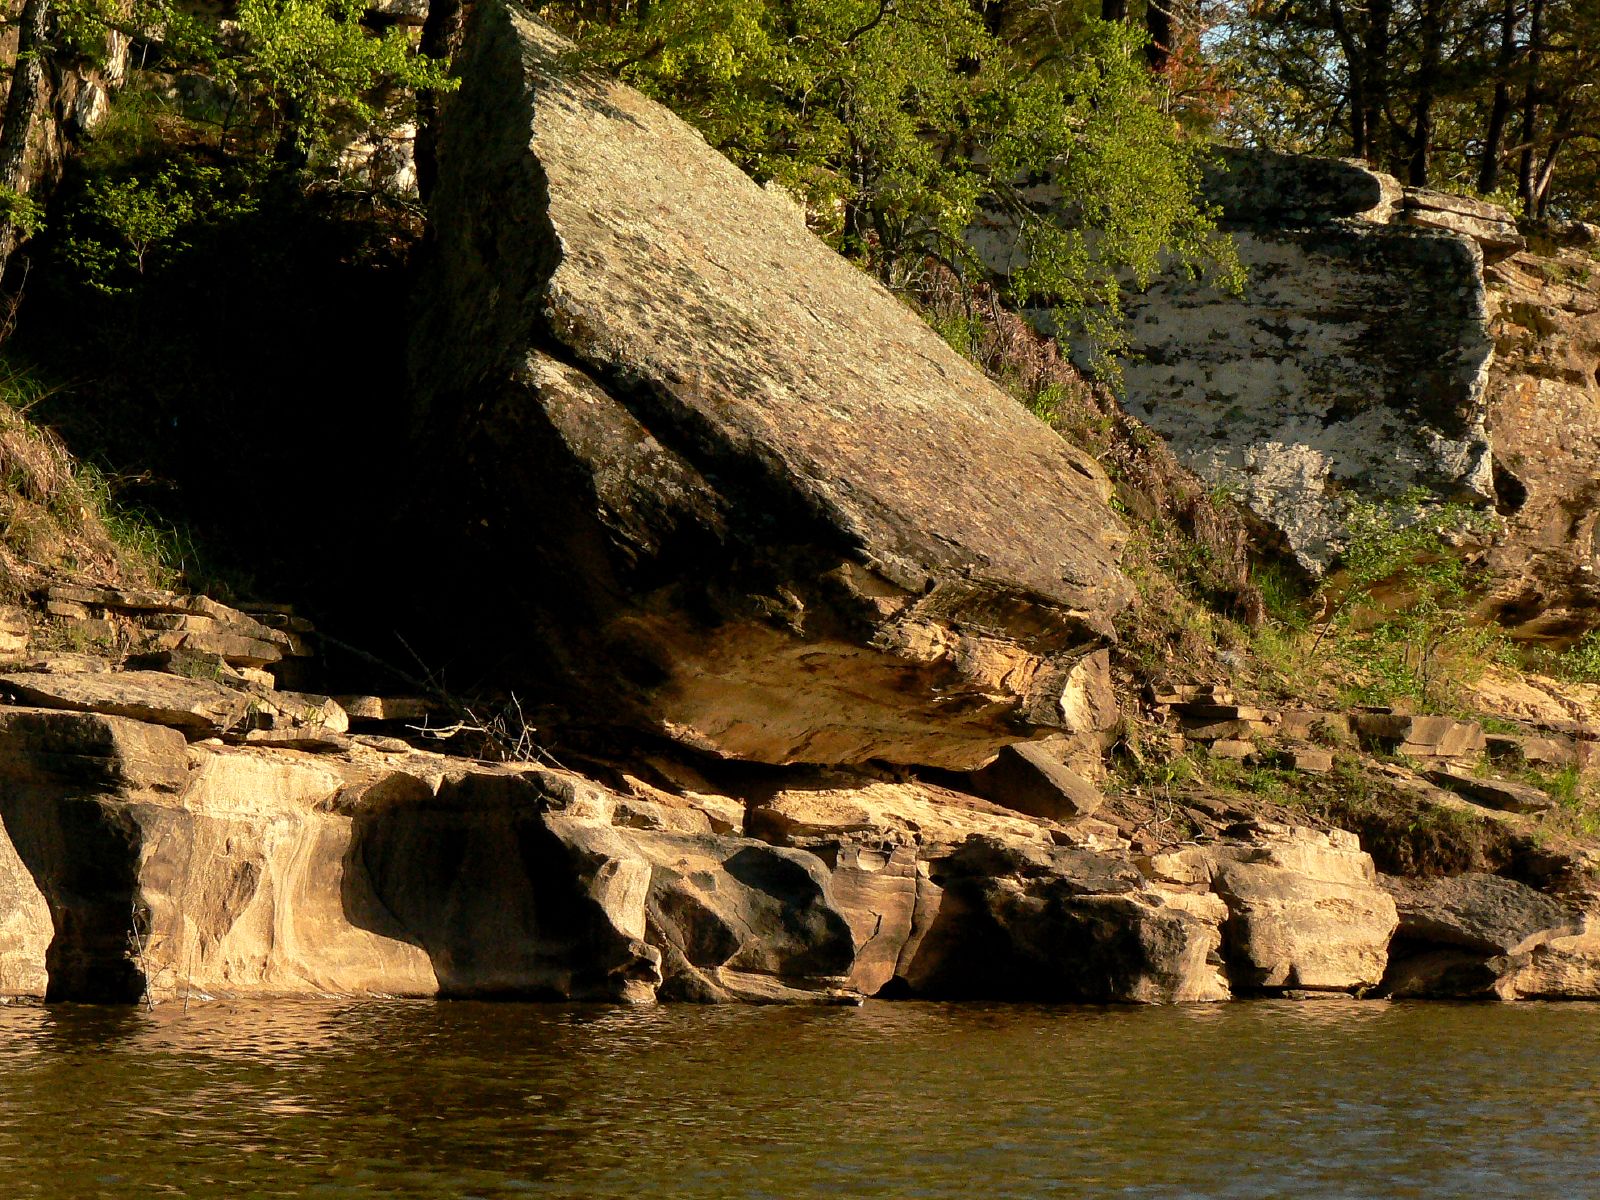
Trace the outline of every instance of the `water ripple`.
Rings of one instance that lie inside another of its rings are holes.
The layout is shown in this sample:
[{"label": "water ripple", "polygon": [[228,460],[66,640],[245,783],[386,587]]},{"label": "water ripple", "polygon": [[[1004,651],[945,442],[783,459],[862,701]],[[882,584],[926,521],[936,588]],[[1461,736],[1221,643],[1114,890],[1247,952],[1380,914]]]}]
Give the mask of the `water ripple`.
[{"label": "water ripple", "polygon": [[1134,1009],[869,1004],[860,1010],[667,1007],[648,1009],[470,1004],[217,1004],[143,1012],[69,1007],[0,1009],[0,1162],[11,1196],[613,1197],[975,1200],[1048,1197],[1223,1198],[1495,1195],[1499,1197],[1600,1196],[1600,1008],[1587,1005],[1451,1006],[1328,1001]]}]

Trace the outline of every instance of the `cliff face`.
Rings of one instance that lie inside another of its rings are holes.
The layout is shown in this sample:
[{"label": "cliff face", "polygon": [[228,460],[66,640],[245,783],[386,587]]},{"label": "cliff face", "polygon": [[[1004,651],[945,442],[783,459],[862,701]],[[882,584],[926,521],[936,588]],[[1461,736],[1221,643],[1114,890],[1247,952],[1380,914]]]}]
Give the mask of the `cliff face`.
[{"label": "cliff face", "polygon": [[[1578,228],[1527,244],[1506,212],[1478,201],[1412,188],[1352,162],[1227,150],[1206,185],[1249,275],[1238,296],[1171,275],[1128,299],[1132,358],[1125,369],[1127,408],[1168,439],[1183,464],[1242,501],[1307,569],[1320,573],[1338,550],[1347,499],[1391,500],[1417,487],[1439,499],[1498,508],[1507,524],[1493,556],[1497,610],[1527,634],[1570,634],[1594,622],[1593,494],[1600,413],[1600,293],[1591,232]],[[1015,254],[1012,227],[998,217],[971,235],[993,268],[1004,273]],[[1044,188],[1035,199],[1048,207],[1057,199]]]},{"label": "cliff face", "polygon": [[[1108,634],[1129,597],[1104,475],[932,336],[904,307],[806,234],[799,219],[643,97],[574,72],[563,44],[513,2],[483,2],[464,57],[468,85],[447,115],[435,245],[414,338],[421,553],[373,566],[373,587],[424,593],[453,675],[468,663],[508,691],[563,697],[580,719],[551,733],[416,682],[427,695],[359,695],[301,615],[102,579],[85,539],[24,574],[0,554],[14,593],[0,610],[0,996],[125,1002],[238,994],[484,996],[642,1002],[850,1003],[867,996],[1163,1003],[1259,996],[1600,997],[1599,851],[1557,819],[1537,771],[1593,772],[1597,695],[1551,696],[1516,680],[1479,706],[1519,725],[1515,736],[1449,717],[1300,708],[1177,680],[1117,694]],[[1252,386],[1260,463],[1284,452],[1286,429],[1338,429],[1301,493],[1305,531],[1332,527],[1341,489],[1416,481],[1497,498],[1513,519],[1567,503],[1554,434],[1483,479],[1505,405],[1583,404],[1583,296],[1518,282],[1542,268],[1491,211],[1411,194],[1344,165],[1268,160],[1215,183],[1275,198],[1248,210],[1270,320],[1213,295],[1161,336],[1220,331],[1191,372],[1171,340],[1170,387]],[[1562,389],[1482,390],[1486,327],[1503,362]],[[1174,403],[1173,424],[1202,448],[1233,425]],[[1273,405],[1327,388],[1343,397],[1273,426]],[[1362,362],[1362,329],[1408,358],[1400,366]],[[1154,345],[1156,303],[1188,303],[1171,288],[1148,299],[1139,326]],[[1271,790],[1226,787],[1226,765],[1268,777]],[[1477,284],[1481,245],[1504,277],[1486,298]],[[1120,737],[1130,776],[1111,776],[1101,753]],[[1402,288],[1444,287],[1432,307],[1407,304]],[[1297,393],[1266,370],[1293,352]],[[1316,296],[1290,285],[1310,263],[1322,272]],[[0,453],[24,467],[20,424]],[[1560,531],[1541,563],[1575,542]],[[1215,773],[1184,780],[1185,758]]]},{"label": "cliff face", "polygon": [[1062,727],[1074,665],[1104,641],[1131,592],[1115,566],[1122,535],[1098,465],[1042,427],[889,294],[810,235],[793,206],[758,187],[669,112],[628,89],[576,74],[563,61],[570,48],[516,4],[484,4],[463,54],[463,86],[441,141],[434,258],[414,346],[420,424],[454,524],[444,526],[483,618],[476,644],[505,684],[542,669],[582,708],[659,731],[705,751],[775,763],[885,760],[974,767],[1034,727]]},{"label": "cliff face", "polygon": [[1596,526],[1600,511],[1600,257],[1600,229],[1581,225],[1540,240],[1536,250],[1522,251],[1490,265],[1486,272],[1490,327],[1496,347],[1486,395],[1486,424],[1494,453],[1497,505],[1506,522],[1505,535],[1491,552],[1490,563],[1498,582],[1492,602],[1497,618],[1526,636],[1571,636],[1595,625],[1600,614]]}]

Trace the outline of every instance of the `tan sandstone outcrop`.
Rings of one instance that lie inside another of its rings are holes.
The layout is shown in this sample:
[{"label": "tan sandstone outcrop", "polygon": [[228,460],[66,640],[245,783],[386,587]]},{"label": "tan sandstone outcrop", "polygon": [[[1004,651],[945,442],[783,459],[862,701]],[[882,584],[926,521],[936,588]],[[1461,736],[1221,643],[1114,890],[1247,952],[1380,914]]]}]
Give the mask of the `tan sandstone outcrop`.
[{"label": "tan sandstone outcrop", "polygon": [[1384,975],[1390,940],[1399,922],[1394,900],[1379,886],[1374,865],[1353,835],[1342,831],[1323,832],[1261,822],[1241,840],[1196,846],[1152,857],[1147,868],[1153,877],[1173,884],[1208,887],[1228,906],[1224,952],[1232,985],[1239,991],[1362,991],[1376,986]]},{"label": "tan sandstone outcrop", "polygon": [[970,770],[1036,726],[1071,728],[1070,678],[1075,664],[1101,644],[1131,591],[1114,566],[1122,538],[1100,467],[1033,419],[886,291],[803,229],[786,203],[755,184],[668,111],[627,88],[574,72],[566,44],[513,0],[479,4],[440,148],[441,176],[432,211],[438,236],[413,363],[431,474],[462,569],[439,571],[440,583],[470,583],[476,645],[505,684],[560,681],[590,715],[652,727],[703,751],[776,763],[915,762]]},{"label": "tan sandstone outcrop", "polygon": [[611,787],[558,767],[478,763],[415,750],[391,739],[355,737],[322,754],[187,740],[181,730],[101,713],[0,705],[0,992],[62,999],[126,1001],[230,995],[342,994],[830,1004],[874,994],[1156,1003],[1225,999],[1233,990],[1360,989],[1380,976],[1394,905],[1371,885],[1371,863],[1347,837],[1279,827],[1135,861],[1117,836],[1021,815],[934,784],[833,774],[754,797],[744,836],[728,820],[740,804],[687,769],[652,768],[655,784],[622,773]]}]

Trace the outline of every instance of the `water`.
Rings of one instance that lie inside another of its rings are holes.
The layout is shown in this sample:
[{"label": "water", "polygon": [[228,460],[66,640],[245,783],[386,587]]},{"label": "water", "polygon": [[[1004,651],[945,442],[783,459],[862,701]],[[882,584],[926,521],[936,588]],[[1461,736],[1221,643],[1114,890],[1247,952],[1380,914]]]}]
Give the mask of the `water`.
[{"label": "water", "polygon": [[651,1009],[404,1003],[167,1006],[152,1012],[65,1007],[0,1009],[0,1179],[9,1197],[287,1196],[812,1198],[1263,1197],[1600,1197],[1600,1007],[1588,1005],[1465,1006],[1328,1001],[1149,1009],[1091,1009],[872,1003],[855,1010],[664,1007]]}]

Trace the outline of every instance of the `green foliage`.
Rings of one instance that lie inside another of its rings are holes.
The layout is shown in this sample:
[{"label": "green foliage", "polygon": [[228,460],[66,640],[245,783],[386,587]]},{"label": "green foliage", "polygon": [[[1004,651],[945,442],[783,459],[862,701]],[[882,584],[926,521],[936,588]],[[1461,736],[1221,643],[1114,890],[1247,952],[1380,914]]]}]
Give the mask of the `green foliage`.
[{"label": "green foliage", "polygon": [[69,233],[60,245],[60,257],[92,287],[106,293],[128,290],[132,276],[143,276],[159,256],[178,254],[189,248],[188,236],[196,225],[239,216],[254,207],[248,178],[202,163],[181,159],[162,163],[151,175],[97,176],[89,179],[67,218]]},{"label": "green foliage", "polygon": [[1307,606],[1308,590],[1303,575],[1284,563],[1272,561],[1254,564],[1251,573],[1251,580],[1260,592],[1268,619],[1297,633],[1309,628],[1311,617]]},{"label": "green foliage", "polygon": [[253,98],[279,136],[277,144],[305,157],[324,145],[334,128],[337,114],[359,125],[369,125],[378,115],[374,96],[382,88],[446,90],[454,84],[446,76],[446,64],[413,53],[403,30],[397,27],[382,35],[373,35],[359,23],[367,5],[361,0],[240,0],[236,17],[243,44],[236,52],[221,38],[210,64],[216,80]]},{"label": "green foliage", "polygon": [[[587,59],[668,103],[757,179],[775,181],[803,199],[820,234],[897,286],[930,255],[964,269],[973,264],[963,236],[985,208],[1002,213],[1019,228],[1026,261],[1010,278],[1011,297],[1052,308],[1063,330],[1089,332],[1106,357],[1117,348],[1122,284],[1144,285],[1170,257],[1194,270],[1209,266],[1236,283],[1237,265],[1229,244],[1215,236],[1213,217],[1195,198],[1203,152],[1164,110],[1161,87],[1144,65],[1142,38],[1123,25],[1082,19],[1044,48],[1008,40],[985,23],[985,5],[963,0],[682,0],[613,4],[552,0],[541,11],[578,38]],[[1058,183],[1072,219],[1047,219],[1024,187],[1049,176]]]},{"label": "green foliage", "polygon": [[1558,654],[1551,656],[1549,662],[1553,672],[1563,678],[1583,683],[1600,683],[1600,630],[1592,630],[1580,640]]},{"label": "green foliage", "polygon": [[44,226],[44,210],[34,199],[25,193],[0,186],[0,224],[11,227],[25,237],[36,235]]},{"label": "green foliage", "polygon": [[126,556],[146,569],[159,584],[176,584],[195,556],[194,541],[187,531],[148,510],[124,503],[117,495],[110,478],[91,463],[79,463],[75,475],[75,501],[84,510],[92,513],[109,538]]},{"label": "green foliage", "polygon": [[1471,626],[1469,606],[1473,585],[1468,562],[1459,546],[1486,533],[1490,517],[1454,504],[1430,509],[1415,495],[1393,503],[1352,502],[1347,513],[1347,539],[1339,572],[1317,592],[1324,614],[1318,645],[1334,634],[1339,658],[1355,677],[1346,699],[1354,702],[1386,704],[1405,697],[1427,704],[1449,704],[1445,656],[1480,658],[1489,647],[1490,633]]}]

